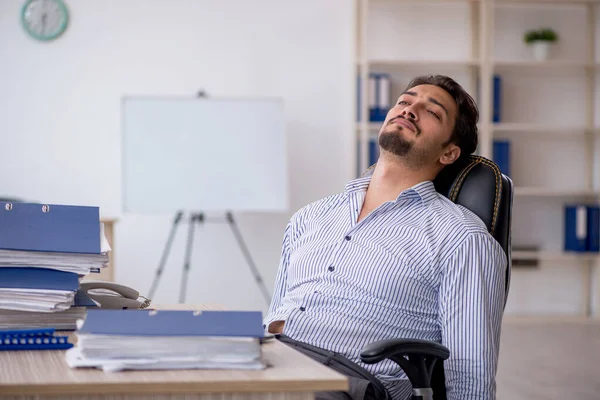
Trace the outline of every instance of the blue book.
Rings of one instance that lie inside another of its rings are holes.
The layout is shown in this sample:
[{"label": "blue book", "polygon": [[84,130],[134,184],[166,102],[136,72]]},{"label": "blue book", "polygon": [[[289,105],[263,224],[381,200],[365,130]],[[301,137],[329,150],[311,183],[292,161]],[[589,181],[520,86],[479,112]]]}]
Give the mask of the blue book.
[{"label": "blue book", "polygon": [[494,140],[493,145],[493,160],[498,166],[503,174],[507,176],[510,176],[511,145],[510,141],[506,140]]},{"label": "blue book", "polygon": [[587,207],[584,205],[566,205],[564,213],[564,250],[570,252],[585,252],[587,248]]},{"label": "blue book", "polygon": [[5,289],[9,288],[14,289],[31,289],[50,290],[77,291],[79,287],[79,276],[75,273],[67,272],[56,270],[41,268],[17,267],[0,267],[0,288]]},{"label": "blue book", "polygon": [[377,74],[376,81],[376,101],[375,122],[383,122],[391,106],[391,80],[389,74],[381,73]]},{"label": "blue book", "polygon": [[369,140],[369,166],[373,165],[373,164],[377,163],[379,156],[379,147],[377,138],[373,138]]},{"label": "blue book", "polygon": [[264,334],[262,323],[262,313],[258,311],[202,311],[198,313],[193,311],[153,310],[129,310],[93,309],[87,310],[86,321],[78,333],[83,334],[114,335],[149,336],[217,336],[262,338]]},{"label": "blue book", "polygon": [[367,97],[369,113],[369,121],[374,122],[378,120],[378,110],[377,106],[378,92],[378,75],[374,73],[370,73],[369,76]]},{"label": "blue book", "polygon": [[88,206],[46,205],[31,203],[14,203],[0,202],[0,249],[9,250],[37,251],[75,253],[90,253],[99,254],[101,248],[99,208]]},{"label": "blue book", "polygon": [[587,243],[586,250],[590,252],[600,252],[600,206],[596,205],[589,205],[587,208]]},{"label": "blue book", "polygon": [[493,123],[497,123],[501,122],[501,112],[502,90],[502,78],[498,75],[494,75],[492,88],[493,90]]}]

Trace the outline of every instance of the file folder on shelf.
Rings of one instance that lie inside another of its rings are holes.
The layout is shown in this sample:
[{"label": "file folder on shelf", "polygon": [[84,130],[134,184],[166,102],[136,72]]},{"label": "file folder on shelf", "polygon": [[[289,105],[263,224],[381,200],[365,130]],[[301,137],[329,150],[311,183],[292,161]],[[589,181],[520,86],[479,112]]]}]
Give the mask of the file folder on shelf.
[{"label": "file folder on shelf", "polygon": [[13,203],[2,201],[0,205],[0,249],[12,250],[38,251],[72,253],[84,253],[99,254],[101,250],[99,207],[27,203]]},{"label": "file folder on shelf", "polygon": [[47,350],[68,349],[74,346],[68,342],[68,336],[54,336],[55,329],[47,328],[49,329],[4,330],[0,330],[0,350],[10,351],[21,350]]},{"label": "file folder on shelf", "polygon": [[600,206],[596,205],[589,205],[587,208],[587,237],[586,250],[590,252],[600,252]]},{"label": "file folder on shelf", "polygon": [[587,209],[586,205],[580,204],[571,204],[565,206],[564,215],[564,250],[568,252],[585,252],[587,245]]}]

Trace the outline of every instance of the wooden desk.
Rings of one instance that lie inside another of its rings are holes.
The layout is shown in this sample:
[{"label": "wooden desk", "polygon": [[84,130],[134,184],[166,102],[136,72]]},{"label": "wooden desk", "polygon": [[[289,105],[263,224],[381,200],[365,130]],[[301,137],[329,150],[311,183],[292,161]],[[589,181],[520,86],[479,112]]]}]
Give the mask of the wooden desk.
[{"label": "wooden desk", "polygon": [[[314,391],[329,391],[348,390],[346,377],[273,339],[263,345],[263,355],[269,367],[261,371],[227,370],[175,370],[153,371],[129,371],[109,373],[94,369],[72,369],[66,365],[64,351],[26,351],[0,352],[0,399],[5,400],[87,399],[136,400],[140,399],[167,400],[249,400],[268,399],[303,400],[314,399]],[[194,308],[207,309],[199,306]]]}]

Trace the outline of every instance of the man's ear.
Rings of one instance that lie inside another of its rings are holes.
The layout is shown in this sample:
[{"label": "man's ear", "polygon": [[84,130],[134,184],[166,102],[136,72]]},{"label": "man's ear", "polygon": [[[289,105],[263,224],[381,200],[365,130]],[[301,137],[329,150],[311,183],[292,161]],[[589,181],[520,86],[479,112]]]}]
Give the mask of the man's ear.
[{"label": "man's ear", "polygon": [[444,165],[449,165],[453,163],[460,157],[461,151],[460,147],[453,143],[449,143],[451,144],[447,145],[442,154],[440,158],[440,162]]}]

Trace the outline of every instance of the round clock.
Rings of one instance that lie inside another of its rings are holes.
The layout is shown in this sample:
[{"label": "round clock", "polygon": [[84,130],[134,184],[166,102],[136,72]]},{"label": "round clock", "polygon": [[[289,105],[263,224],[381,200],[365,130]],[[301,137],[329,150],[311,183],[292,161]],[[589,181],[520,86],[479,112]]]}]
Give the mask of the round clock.
[{"label": "round clock", "polygon": [[23,26],[29,35],[38,40],[47,41],[54,39],[60,36],[66,29],[68,21],[68,11],[62,0],[27,0],[22,8],[21,17]]}]

